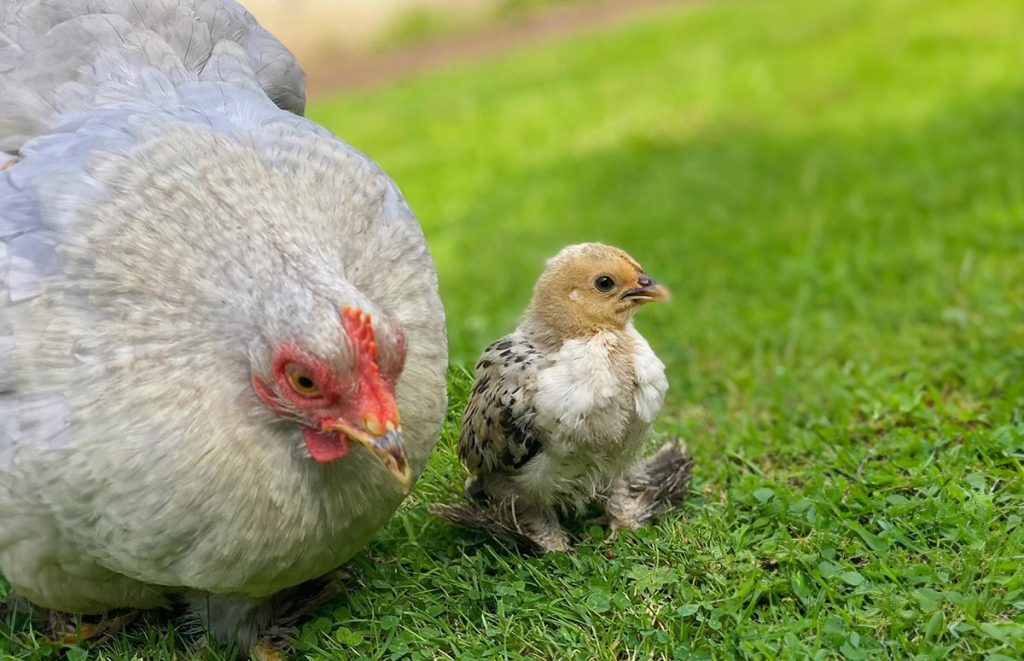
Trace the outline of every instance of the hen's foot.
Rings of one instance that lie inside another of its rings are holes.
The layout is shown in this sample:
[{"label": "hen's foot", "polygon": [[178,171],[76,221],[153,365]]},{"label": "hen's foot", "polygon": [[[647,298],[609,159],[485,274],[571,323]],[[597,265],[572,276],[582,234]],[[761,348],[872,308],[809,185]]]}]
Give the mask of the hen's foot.
[{"label": "hen's foot", "polygon": [[264,639],[257,642],[250,651],[250,658],[254,661],[284,661],[289,650],[288,645],[268,639]]},{"label": "hen's foot", "polygon": [[633,530],[650,522],[682,502],[689,488],[693,459],[676,438],[665,444],[654,454],[638,462],[617,480],[606,501],[606,521],[612,532],[612,538],[622,528]]},{"label": "hen's foot", "polygon": [[48,633],[51,639],[63,645],[75,645],[87,641],[102,644],[121,631],[130,623],[138,617],[138,611],[127,611],[116,615],[106,614],[102,616],[96,621],[83,621],[76,615],[54,611],[50,611],[48,617]]},{"label": "hen's foot", "polygon": [[272,623],[263,630],[259,638],[250,650],[250,656],[255,661],[277,661],[288,658],[294,653],[293,644],[299,629],[298,623],[342,594],[341,573],[301,585],[275,598]]},{"label": "hen's foot", "polygon": [[290,627],[300,620],[305,618],[323,606],[332,601],[342,594],[344,590],[341,581],[342,576],[338,574],[333,574],[329,576],[298,587],[292,594],[288,594],[284,604],[277,606],[279,615],[276,619],[276,626],[281,627]]}]

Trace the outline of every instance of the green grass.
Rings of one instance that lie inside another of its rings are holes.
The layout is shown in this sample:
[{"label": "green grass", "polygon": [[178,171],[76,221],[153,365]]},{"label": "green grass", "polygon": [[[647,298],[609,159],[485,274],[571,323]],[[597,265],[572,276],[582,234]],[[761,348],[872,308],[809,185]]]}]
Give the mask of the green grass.
[{"label": "green grass", "polygon": [[372,43],[371,48],[378,51],[453,38],[463,34],[475,32],[494,25],[507,24],[511,21],[520,21],[531,16],[545,12],[556,6],[609,3],[617,0],[497,0],[485,11],[467,16],[449,7],[433,7],[428,5],[413,8],[398,19],[392,27]]},{"label": "green grass", "polygon": [[[1020,658],[1024,653],[1024,43],[1024,5],[1012,0],[786,0],[692,5],[661,16],[313,106],[310,115],[376,158],[396,178],[420,216],[438,262],[452,343],[451,412],[441,440],[416,494],[370,548],[347,566],[349,594],[303,626],[297,650],[308,657],[581,658]],[[453,448],[469,382],[465,372],[485,344],[513,327],[545,259],[566,243],[598,239],[622,245],[677,294],[671,306],[643,309],[636,321],[667,365],[672,388],[657,433],[684,437],[696,458],[694,494],[677,514],[653,528],[606,543],[600,531],[577,528],[579,551],[567,556],[529,557],[429,519],[424,503],[452,498],[463,478]],[[117,658],[222,655],[162,624],[138,625],[97,651]],[[0,655],[41,658],[42,643],[12,644],[34,635],[17,620],[0,629]]]}]

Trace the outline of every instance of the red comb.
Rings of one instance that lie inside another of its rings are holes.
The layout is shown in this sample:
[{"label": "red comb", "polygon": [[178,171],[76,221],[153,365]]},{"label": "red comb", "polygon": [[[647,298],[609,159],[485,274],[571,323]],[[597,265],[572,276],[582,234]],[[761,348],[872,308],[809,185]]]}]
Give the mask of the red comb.
[{"label": "red comb", "polygon": [[374,331],[372,325],[372,317],[356,307],[346,306],[341,310],[341,318],[344,329],[353,343],[359,355],[368,357],[375,366],[377,356],[377,348]]}]

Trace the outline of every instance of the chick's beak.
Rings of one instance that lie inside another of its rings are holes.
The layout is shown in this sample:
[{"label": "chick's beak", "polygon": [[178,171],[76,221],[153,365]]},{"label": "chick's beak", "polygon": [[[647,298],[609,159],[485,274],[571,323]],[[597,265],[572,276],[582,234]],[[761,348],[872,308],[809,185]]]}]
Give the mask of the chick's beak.
[{"label": "chick's beak", "polygon": [[354,425],[345,420],[337,419],[324,423],[323,428],[324,432],[341,432],[351,440],[361,445],[374,455],[399,483],[404,493],[408,493],[411,485],[411,470],[407,461],[402,441],[401,426],[390,420],[382,423],[379,418],[371,414],[365,416],[361,425]]},{"label": "chick's beak", "polygon": [[671,295],[668,289],[645,274],[641,273],[637,282],[637,286],[626,291],[622,294],[621,299],[633,301],[638,304],[656,301],[664,302],[670,300]]}]

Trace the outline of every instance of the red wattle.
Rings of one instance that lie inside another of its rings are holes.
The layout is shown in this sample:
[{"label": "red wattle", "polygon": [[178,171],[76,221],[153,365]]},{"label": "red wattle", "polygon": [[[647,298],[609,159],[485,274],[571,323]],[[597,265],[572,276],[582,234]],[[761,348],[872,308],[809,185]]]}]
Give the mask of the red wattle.
[{"label": "red wattle", "polygon": [[349,450],[349,440],[344,434],[336,433],[326,433],[307,428],[302,431],[310,455],[315,461],[322,464],[330,463],[345,456]]}]

